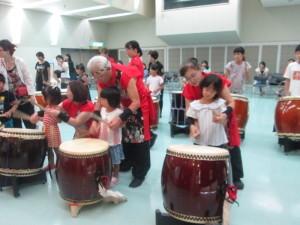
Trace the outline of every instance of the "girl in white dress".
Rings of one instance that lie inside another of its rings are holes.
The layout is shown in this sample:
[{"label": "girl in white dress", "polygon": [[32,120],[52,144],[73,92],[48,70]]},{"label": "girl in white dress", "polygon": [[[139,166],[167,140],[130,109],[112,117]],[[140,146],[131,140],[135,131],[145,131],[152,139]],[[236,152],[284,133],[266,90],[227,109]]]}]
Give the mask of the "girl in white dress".
[{"label": "girl in white dress", "polygon": [[225,127],[226,119],[220,115],[226,110],[225,100],[219,97],[222,90],[222,80],[217,76],[212,74],[203,79],[201,83],[199,88],[201,88],[203,96],[201,99],[191,102],[190,106],[186,114],[189,120],[192,121],[190,132],[191,137],[194,139],[194,143],[198,145],[213,146],[225,146],[228,142],[227,136],[225,131]]}]

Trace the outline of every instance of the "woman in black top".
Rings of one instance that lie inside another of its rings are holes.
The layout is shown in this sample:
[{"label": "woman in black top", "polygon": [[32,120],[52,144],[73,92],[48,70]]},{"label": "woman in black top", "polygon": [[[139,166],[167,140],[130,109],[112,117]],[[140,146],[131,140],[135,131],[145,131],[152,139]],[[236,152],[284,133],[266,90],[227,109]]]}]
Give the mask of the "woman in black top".
[{"label": "woman in black top", "polygon": [[36,55],[38,61],[35,66],[36,74],[36,91],[42,91],[45,87],[49,85],[50,71],[50,65],[45,59],[43,52],[37,52]]},{"label": "woman in black top", "polygon": [[85,66],[81,63],[77,65],[76,66],[76,72],[78,76],[78,78],[85,86],[87,90],[88,94],[88,100],[92,100],[91,99],[89,88],[89,80],[88,75],[85,71]]},{"label": "woman in black top", "polygon": [[64,58],[65,62],[69,63],[68,64],[70,79],[73,80],[77,80],[76,71],[70,54],[66,54]]}]

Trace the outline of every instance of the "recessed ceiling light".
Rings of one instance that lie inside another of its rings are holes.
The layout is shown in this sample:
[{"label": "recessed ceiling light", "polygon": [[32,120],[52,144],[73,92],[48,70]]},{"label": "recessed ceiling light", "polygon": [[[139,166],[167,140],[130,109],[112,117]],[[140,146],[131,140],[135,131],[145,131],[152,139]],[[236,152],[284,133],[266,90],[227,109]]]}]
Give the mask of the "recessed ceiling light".
[{"label": "recessed ceiling light", "polygon": [[87,20],[91,21],[92,20],[100,20],[112,18],[127,16],[135,14],[136,13],[129,12],[131,13],[122,13],[114,14],[103,16],[88,18]]},{"label": "recessed ceiling light", "polygon": [[96,6],[84,8],[73,10],[62,12],[62,15],[69,15],[78,13],[83,12],[98,10],[103,9],[110,7],[110,5],[102,5],[100,6]]}]

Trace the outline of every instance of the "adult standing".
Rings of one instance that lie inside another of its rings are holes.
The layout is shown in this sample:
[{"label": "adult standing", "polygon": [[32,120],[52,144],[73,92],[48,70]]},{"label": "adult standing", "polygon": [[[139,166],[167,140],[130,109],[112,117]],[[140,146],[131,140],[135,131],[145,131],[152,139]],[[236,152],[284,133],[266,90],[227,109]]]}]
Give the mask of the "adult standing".
[{"label": "adult standing", "polygon": [[89,87],[89,79],[88,75],[85,70],[85,66],[81,63],[77,65],[76,66],[76,72],[78,76],[78,80],[79,80],[83,83],[87,90],[88,94],[88,100],[91,100],[90,92]]},{"label": "adult standing", "polygon": [[69,74],[71,80],[75,80],[77,79],[76,72],[74,65],[74,62],[73,62],[70,54],[66,54],[64,58],[64,61],[68,64]]},{"label": "adult standing", "polygon": [[137,68],[133,66],[126,66],[118,64],[111,64],[104,56],[94,56],[88,63],[88,68],[92,73],[96,82],[98,83],[99,94],[103,88],[114,86],[116,85],[116,71],[119,70],[123,73],[120,79],[120,87],[122,95],[122,105],[124,108],[124,112],[117,118],[110,122],[110,128],[116,128],[121,126],[125,122],[125,126],[123,129],[123,147],[125,156],[125,160],[121,163],[121,168],[123,171],[132,169],[133,179],[129,186],[132,187],[139,187],[143,182],[147,173],[150,168],[150,153],[149,149],[150,131],[150,115],[153,109],[152,101],[149,90],[145,86]]},{"label": "adult standing", "polygon": [[36,91],[42,91],[45,87],[49,85],[50,77],[50,66],[49,62],[45,60],[45,57],[43,52],[38,52],[37,51],[36,56],[38,60],[35,66],[36,74]]},{"label": "adult standing", "polygon": [[62,55],[57,55],[56,58],[57,63],[55,71],[60,71],[60,80],[61,88],[63,89],[67,88],[70,78],[69,74],[69,70],[68,63],[64,61],[64,59]]},{"label": "adult standing", "polygon": [[[14,51],[15,53],[16,45],[5,39],[0,41],[0,58],[4,58],[3,65],[5,69],[3,76],[4,75],[7,81],[6,84],[6,90],[13,92],[18,99],[29,96],[32,102],[36,101],[34,96],[35,94],[34,84],[31,76],[29,72],[28,68],[22,59],[18,57],[14,56]],[[17,111],[18,110],[31,116],[34,112],[34,105],[30,102],[18,105]],[[14,118],[13,121],[13,126],[18,128],[22,128],[22,120]],[[23,120],[24,124],[26,128],[35,129],[36,125],[31,123],[27,120]]]},{"label": "adult standing", "polygon": [[[157,51],[156,50],[152,50],[148,52],[149,57],[149,61],[148,70],[150,73],[150,69],[152,64],[156,64],[158,67],[158,75],[162,77],[164,80],[164,69],[163,65],[158,59],[159,55]],[[163,100],[164,88],[162,88],[160,92],[160,103],[159,101],[160,107],[160,118],[162,114],[163,104]]]}]

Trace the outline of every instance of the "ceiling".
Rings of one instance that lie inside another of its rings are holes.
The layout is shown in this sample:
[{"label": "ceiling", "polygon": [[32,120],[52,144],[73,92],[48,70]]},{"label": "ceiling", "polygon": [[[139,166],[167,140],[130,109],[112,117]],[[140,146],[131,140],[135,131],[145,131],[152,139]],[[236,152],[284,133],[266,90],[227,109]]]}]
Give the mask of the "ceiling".
[{"label": "ceiling", "polygon": [[274,7],[287,6],[296,5],[300,5],[300,0],[261,0],[262,5],[265,7]]},{"label": "ceiling", "polygon": [[[112,1],[86,0],[0,0],[0,4],[12,6],[19,6],[25,9],[35,10],[40,11],[44,11],[49,13],[53,13],[84,19],[89,19],[100,20],[104,22],[113,22],[140,18],[144,16],[137,11],[127,9],[130,7],[125,7],[119,6],[115,4],[105,4],[105,2],[114,2]],[[127,5],[131,1],[133,2],[138,0],[127,0]],[[81,9],[83,11],[77,11]]]}]

